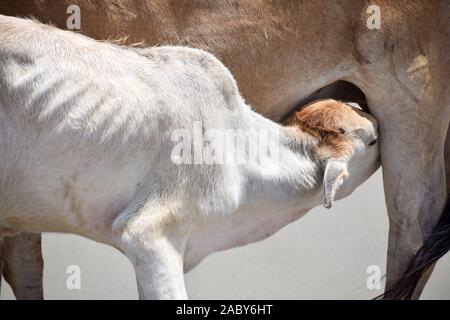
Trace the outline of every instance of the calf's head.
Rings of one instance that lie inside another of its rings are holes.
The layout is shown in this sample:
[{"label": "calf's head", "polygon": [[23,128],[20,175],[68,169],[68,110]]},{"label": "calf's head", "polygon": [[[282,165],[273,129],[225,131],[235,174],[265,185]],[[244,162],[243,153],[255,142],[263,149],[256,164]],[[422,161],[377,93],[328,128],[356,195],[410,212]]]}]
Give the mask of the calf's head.
[{"label": "calf's head", "polygon": [[340,199],[352,193],[354,189],[371,176],[380,167],[377,127],[375,118],[345,103],[329,99],[312,102],[290,117],[287,121],[288,125],[295,126],[314,141],[313,154],[323,166],[323,179],[324,207],[331,208],[334,199]]}]

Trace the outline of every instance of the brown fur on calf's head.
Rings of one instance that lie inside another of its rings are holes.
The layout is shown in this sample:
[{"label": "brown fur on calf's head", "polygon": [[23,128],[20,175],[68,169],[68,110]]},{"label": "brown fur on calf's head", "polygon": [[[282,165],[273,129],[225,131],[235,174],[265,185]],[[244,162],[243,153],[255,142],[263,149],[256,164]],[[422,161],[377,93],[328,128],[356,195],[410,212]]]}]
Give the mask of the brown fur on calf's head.
[{"label": "brown fur on calf's head", "polygon": [[379,150],[377,144],[376,122],[373,117],[346,104],[335,100],[327,99],[310,103],[294,114],[287,120],[287,124],[299,130],[302,135],[312,138],[314,155],[321,161],[324,174],[323,179],[324,207],[331,208],[334,198],[344,197],[352,192],[355,188],[369,177],[379,166]]},{"label": "brown fur on calf's head", "polygon": [[352,137],[351,133],[366,127],[368,119],[354,109],[350,106],[342,102],[330,99],[326,99],[312,102],[301,108],[301,110],[293,114],[287,121],[288,125],[297,127],[302,131],[318,140],[317,151],[320,158],[344,158],[352,154]]}]

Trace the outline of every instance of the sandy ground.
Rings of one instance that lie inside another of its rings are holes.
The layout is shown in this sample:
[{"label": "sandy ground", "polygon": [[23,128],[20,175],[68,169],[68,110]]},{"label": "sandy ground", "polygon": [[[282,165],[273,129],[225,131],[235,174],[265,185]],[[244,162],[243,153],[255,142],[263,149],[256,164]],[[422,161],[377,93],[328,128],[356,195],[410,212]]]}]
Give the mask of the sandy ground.
[{"label": "sandy ground", "polygon": [[[316,208],[305,217],[288,226],[272,237],[259,243],[211,255],[185,278],[190,299],[367,299],[382,293],[381,289],[368,289],[366,283],[368,277],[367,268],[371,265],[378,265],[384,275],[388,225],[380,170],[348,198],[336,203],[333,209]],[[45,234],[43,239],[45,266],[44,285],[46,299],[137,299],[137,293],[133,269],[125,256],[114,249],[77,236],[54,234]],[[422,299],[450,299],[450,257],[448,253],[438,264],[423,294]],[[67,268],[71,265],[78,265],[81,271],[81,289],[68,290],[66,286]],[[4,284],[1,299],[14,299],[10,288]]]}]

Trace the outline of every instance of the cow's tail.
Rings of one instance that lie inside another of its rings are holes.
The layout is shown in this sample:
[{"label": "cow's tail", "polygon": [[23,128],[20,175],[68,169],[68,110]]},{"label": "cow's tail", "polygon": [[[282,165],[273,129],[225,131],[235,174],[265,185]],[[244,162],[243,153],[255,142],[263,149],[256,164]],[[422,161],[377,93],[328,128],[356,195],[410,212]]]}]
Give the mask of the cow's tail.
[{"label": "cow's tail", "polygon": [[391,299],[411,299],[411,298],[416,287],[423,274],[440,258],[450,250],[450,198],[448,198],[443,212],[437,224],[430,235],[425,240],[422,246],[413,258],[402,276],[393,287],[374,299],[382,299],[386,298]]}]

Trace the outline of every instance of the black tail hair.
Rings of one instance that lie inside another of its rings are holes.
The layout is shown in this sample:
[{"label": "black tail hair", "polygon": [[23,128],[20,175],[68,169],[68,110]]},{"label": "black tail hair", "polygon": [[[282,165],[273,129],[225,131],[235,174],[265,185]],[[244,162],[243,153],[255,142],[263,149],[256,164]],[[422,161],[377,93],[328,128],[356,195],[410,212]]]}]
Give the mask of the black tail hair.
[{"label": "black tail hair", "polygon": [[438,260],[450,250],[450,198],[448,198],[443,212],[437,224],[429,236],[425,240],[422,246],[410,262],[405,272],[393,287],[374,299],[394,299],[398,300],[403,299],[411,299],[411,298],[416,287],[423,274]]}]

